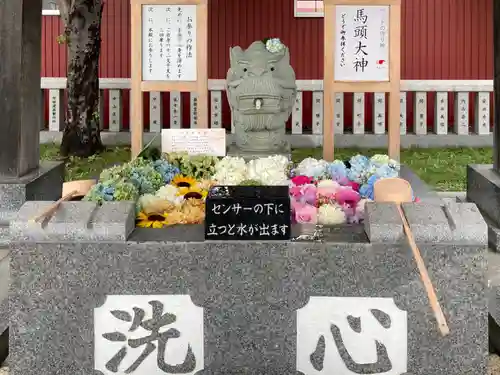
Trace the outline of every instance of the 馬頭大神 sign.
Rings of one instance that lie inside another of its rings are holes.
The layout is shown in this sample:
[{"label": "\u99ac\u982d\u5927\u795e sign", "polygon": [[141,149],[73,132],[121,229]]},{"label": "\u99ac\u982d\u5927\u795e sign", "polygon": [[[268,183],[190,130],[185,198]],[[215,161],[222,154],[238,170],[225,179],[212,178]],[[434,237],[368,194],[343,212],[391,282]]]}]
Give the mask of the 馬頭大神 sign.
[{"label": "\u99ac\u982d\u5927\u795e sign", "polygon": [[389,6],[336,6],[336,36],[335,81],[389,81]]}]

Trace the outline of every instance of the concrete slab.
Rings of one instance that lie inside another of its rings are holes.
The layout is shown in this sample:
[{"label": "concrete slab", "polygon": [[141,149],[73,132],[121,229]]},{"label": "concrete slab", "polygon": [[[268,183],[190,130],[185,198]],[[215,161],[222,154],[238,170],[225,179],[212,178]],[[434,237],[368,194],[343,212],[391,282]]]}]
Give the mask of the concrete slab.
[{"label": "concrete slab", "polygon": [[411,185],[415,196],[419,198],[423,202],[429,203],[442,204],[443,202],[442,198],[434,191],[424,182],[409,168],[405,165],[401,165],[400,173],[400,177],[408,181]]},{"label": "concrete slab", "polygon": [[[440,336],[411,252],[406,244],[343,242],[334,233],[327,233],[321,241],[261,242],[208,242],[196,239],[203,232],[201,226],[185,226],[182,234],[178,231],[146,229],[134,231],[126,243],[113,241],[85,242],[12,242],[12,281],[15,286],[11,298],[10,352],[9,363],[12,375],[47,375],[55,373],[93,375],[107,363],[122,374],[145,348],[129,349],[123,362],[109,361],[124,345],[104,338],[120,339],[121,335],[109,336],[114,330],[125,335],[136,335],[135,328],[130,331],[136,313],[175,314],[177,321],[171,326],[179,331],[180,337],[169,342],[172,363],[183,364],[184,373],[206,375],[243,373],[248,375],[318,373],[297,369],[298,364],[317,368],[324,364],[324,374],[331,374],[341,366],[350,366],[367,372],[380,373],[390,364],[399,370],[407,355],[407,371],[397,372],[415,375],[485,375],[487,370],[487,326],[486,247],[451,244],[422,244],[420,248],[451,329],[451,334],[444,338]],[[152,375],[161,374],[153,353],[136,371]],[[373,347],[373,339],[384,345],[384,349]],[[140,330],[135,337],[146,336],[149,332]],[[348,319],[359,316],[358,323]]]}]

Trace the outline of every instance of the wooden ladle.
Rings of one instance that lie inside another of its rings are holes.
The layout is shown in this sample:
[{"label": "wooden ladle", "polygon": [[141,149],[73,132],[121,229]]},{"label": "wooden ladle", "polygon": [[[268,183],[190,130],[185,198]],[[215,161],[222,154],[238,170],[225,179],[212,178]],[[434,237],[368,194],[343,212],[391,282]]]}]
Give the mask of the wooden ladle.
[{"label": "wooden ladle", "polygon": [[96,180],[77,180],[63,183],[62,192],[62,198],[57,201],[41,213],[35,217],[30,220],[36,222],[45,220],[48,217],[54,214],[62,203],[76,198],[80,198],[86,195],[90,190],[96,183]]},{"label": "wooden ladle", "polygon": [[67,194],[54,203],[41,213],[29,220],[32,222],[37,222],[42,221],[46,218],[54,214],[62,203],[70,200],[78,194],[78,191],[75,190]]},{"label": "wooden ladle", "polygon": [[395,203],[399,212],[408,241],[411,248],[423,283],[425,288],[440,331],[443,337],[448,335],[450,331],[445,318],[444,314],[440,305],[423,259],[417,246],[405,215],[401,207],[401,203],[412,202],[412,188],[408,181],[400,178],[387,178],[378,180],[374,185],[374,198],[375,202],[388,202]]}]

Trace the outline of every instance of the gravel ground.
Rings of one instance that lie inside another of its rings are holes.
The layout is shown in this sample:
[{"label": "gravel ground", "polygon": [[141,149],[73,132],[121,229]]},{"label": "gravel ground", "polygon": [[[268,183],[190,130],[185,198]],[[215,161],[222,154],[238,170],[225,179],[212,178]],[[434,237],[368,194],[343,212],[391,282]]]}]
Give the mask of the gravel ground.
[{"label": "gravel ground", "polygon": [[[490,355],[488,375],[500,375],[500,357],[495,355]],[[8,368],[9,367],[5,366],[0,368],[0,375],[8,375],[9,373]]]},{"label": "gravel ground", "polygon": [[[489,366],[489,375],[500,375],[500,357],[495,355],[491,355],[490,357]],[[1,373],[0,371],[0,375],[4,375]]]}]

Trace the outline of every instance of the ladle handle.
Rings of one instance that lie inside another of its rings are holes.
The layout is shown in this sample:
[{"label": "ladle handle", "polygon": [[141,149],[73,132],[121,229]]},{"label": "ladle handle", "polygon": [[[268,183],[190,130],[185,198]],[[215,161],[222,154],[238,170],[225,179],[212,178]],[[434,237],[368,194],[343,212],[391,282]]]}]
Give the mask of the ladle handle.
[{"label": "ladle handle", "polygon": [[58,208],[62,202],[69,200],[79,192],[75,190],[67,194],[61,198],[49,207],[43,212],[37,216],[32,219],[31,220],[31,221],[36,222],[40,221],[40,220],[45,218],[48,216],[53,214]]},{"label": "ladle handle", "polygon": [[444,336],[448,335],[450,331],[445,318],[444,314],[440,305],[423,259],[417,246],[415,240],[405,216],[399,204],[397,205],[404,229],[408,238],[409,244],[411,248],[420,273],[421,278],[427,293],[430,303],[432,309],[436,318],[440,332]]}]

